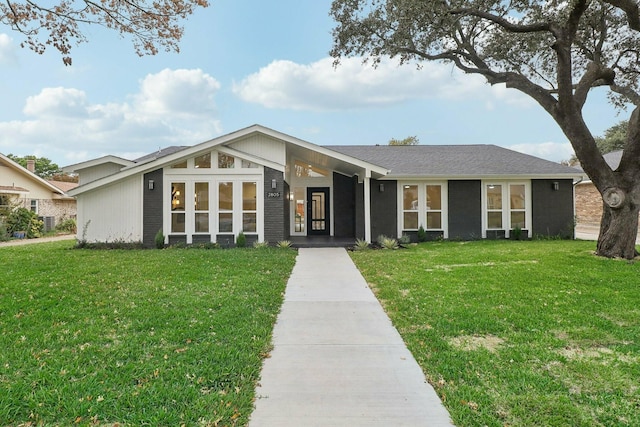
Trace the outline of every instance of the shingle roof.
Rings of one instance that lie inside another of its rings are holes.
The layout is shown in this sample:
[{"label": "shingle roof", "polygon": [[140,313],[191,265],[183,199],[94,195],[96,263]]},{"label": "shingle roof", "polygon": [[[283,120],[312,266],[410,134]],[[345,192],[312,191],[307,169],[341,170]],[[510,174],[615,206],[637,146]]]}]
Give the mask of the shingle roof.
[{"label": "shingle roof", "polygon": [[493,145],[432,145],[398,146],[381,145],[379,146],[326,146],[328,148],[363,160],[390,169],[390,176],[443,177],[524,175],[530,176],[541,175],[562,175],[581,174],[577,169]]},{"label": "shingle roof", "polygon": [[168,146],[170,147],[163,148],[156,151],[143,156],[132,161],[138,163],[142,163],[160,158],[188,148],[188,146]]}]

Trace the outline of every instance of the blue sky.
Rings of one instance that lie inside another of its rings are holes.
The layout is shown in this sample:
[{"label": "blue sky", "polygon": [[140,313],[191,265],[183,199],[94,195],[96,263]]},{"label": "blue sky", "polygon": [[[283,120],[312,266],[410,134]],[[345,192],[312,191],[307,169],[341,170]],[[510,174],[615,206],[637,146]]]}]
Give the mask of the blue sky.
[{"label": "blue sky", "polygon": [[[87,29],[88,42],[72,49],[73,65],[65,68],[59,54],[52,49],[41,56],[20,47],[21,35],[0,26],[0,152],[47,157],[62,166],[110,154],[132,159],[170,145],[192,145],[257,123],[320,145],[387,144],[389,140],[416,135],[422,144],[495,144],[555,161],[568,159],[573,152],[564,135],[544,111],[525,96],[501,86],[491,87],[476,76],[466,76],[445,65],[430,63],[418,71],[414,65],[397,66],[393,61],[384,62],[377,70],[361,63],[360,59],[346,60],[335,70],[328,54],[331,44],[330,0],[265,2],[244,0],[212,0],[210,8],[200,9],[185,22],[185,34],[180,44],[181,53],[163,53],[150,57],[137,57],[129,40],[95,26]],[[602,92],[594,95],[589,102],[585,118],[596,136],[619,120]]]}]

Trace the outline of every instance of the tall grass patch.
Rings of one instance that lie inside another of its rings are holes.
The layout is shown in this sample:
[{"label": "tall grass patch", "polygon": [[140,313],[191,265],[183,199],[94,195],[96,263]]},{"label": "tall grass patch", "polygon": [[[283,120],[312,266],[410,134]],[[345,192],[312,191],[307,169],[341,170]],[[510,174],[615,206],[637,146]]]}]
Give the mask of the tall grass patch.
[{"label": "tall grass patch", "polygon": [[593,242],[567,241],[480,241],[424,243],[401,251],[352,252],[351,255],[380,300],[431,383],[449,410],[457,426],[541,426],[613,426],[638,425],[640,406],[640,264],[594,257]]},{"label": "tall grass patch", "polygon": [[281,304],[286,281],[294,263],[295,251],[263,250],[88,250],[70,249],[70,242],[0,248],[0,383],[0,425],[113,425],[244,425],[249,417],[262,360],[269,353],[272,327]]}]

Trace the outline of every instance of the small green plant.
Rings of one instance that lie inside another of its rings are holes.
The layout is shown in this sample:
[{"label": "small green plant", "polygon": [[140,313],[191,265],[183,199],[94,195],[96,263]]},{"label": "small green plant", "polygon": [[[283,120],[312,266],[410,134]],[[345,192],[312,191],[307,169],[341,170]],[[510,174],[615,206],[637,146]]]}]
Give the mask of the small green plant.
[{"label": "small green plant", "polygon": [[0,219],[0,241],[5,241],[9,240],[10,236],[8,232],[7,233],[7,229],[1,218]]},{"label": "small green plant", "polygon": [[87,239],[86,235],[87,235],[88,228],[91,222],[91,220],[89,220],[84,224],[83,228],[82,235],[77,241],[76,247],[79,248],[85,248],[87,245]]},{"label": "small green plant", "polygon": [[398,241],[394,238],[383,236],[382,237],[378,242],[383,249],[387,249],[394,250],[399,248],[399,246]]},{"label": "small green plant", "polygon": [[276,245],[278,248],[285,249],[291,248],[292,244],[292,242],[288,240],[281,240],[276,243]]},{"label": "small green plant", "polygon": [[244,233],[241,231],[238,235],[236,239],[236,247],[242,248],[246,247],[247,243],[246,237]]},{"label": "small green plant", "polygon": [[522,230],[520,226],[516,226],[511,232],[510,234],[511,238],[517,240],[521,240],[522,236]]},{"label": "small green plant", "polygon": [[408,247],[411,242],[411,240],[410,236],[406,234],[402,234],[398,240],[398,242],[399,246],[404,248]]},{"label": "small green plant", "polygon": [[356,239],[355,245],[354,245],[353,249],[356,251],[363,251],[369,249],[369,242],[363,239]]},{"label": "small green plant", "polygon": [[159,229],[154,238],[155,246],[158,249],[163,249],[165,244],[165,237],[163,233],[162,229]]},{"label": "small green plant", "polygon": [[259,241],[255,241],[253,244],[253,247],[257,249],[269,248],[269,243],[268,241],[264,241],[260,242]]},{"label": "small green plant", "polygon": [[427,240],[427,234],[423,226],[421,225],[418,230],[417,234],[417,238],[418,242],[426,242]]},{"label": "small green plant", "polygon": [[77,224],[75,219],[71,218],[67,218],[55,226],[56,231],[66,233],[73,234],[77,232]]}]

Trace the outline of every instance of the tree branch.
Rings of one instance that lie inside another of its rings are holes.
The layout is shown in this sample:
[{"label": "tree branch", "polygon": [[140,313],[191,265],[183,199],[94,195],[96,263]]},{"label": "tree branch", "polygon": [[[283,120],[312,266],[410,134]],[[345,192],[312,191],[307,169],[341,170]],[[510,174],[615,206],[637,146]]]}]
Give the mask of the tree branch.
[{"label": "tree branch", "polygon": [[603,0],[604,2],[624,11],[627,17],[627,20],[630,28],[637,31],[640,31],[640,14],[639,7],[637,1],[631,0]]}]

